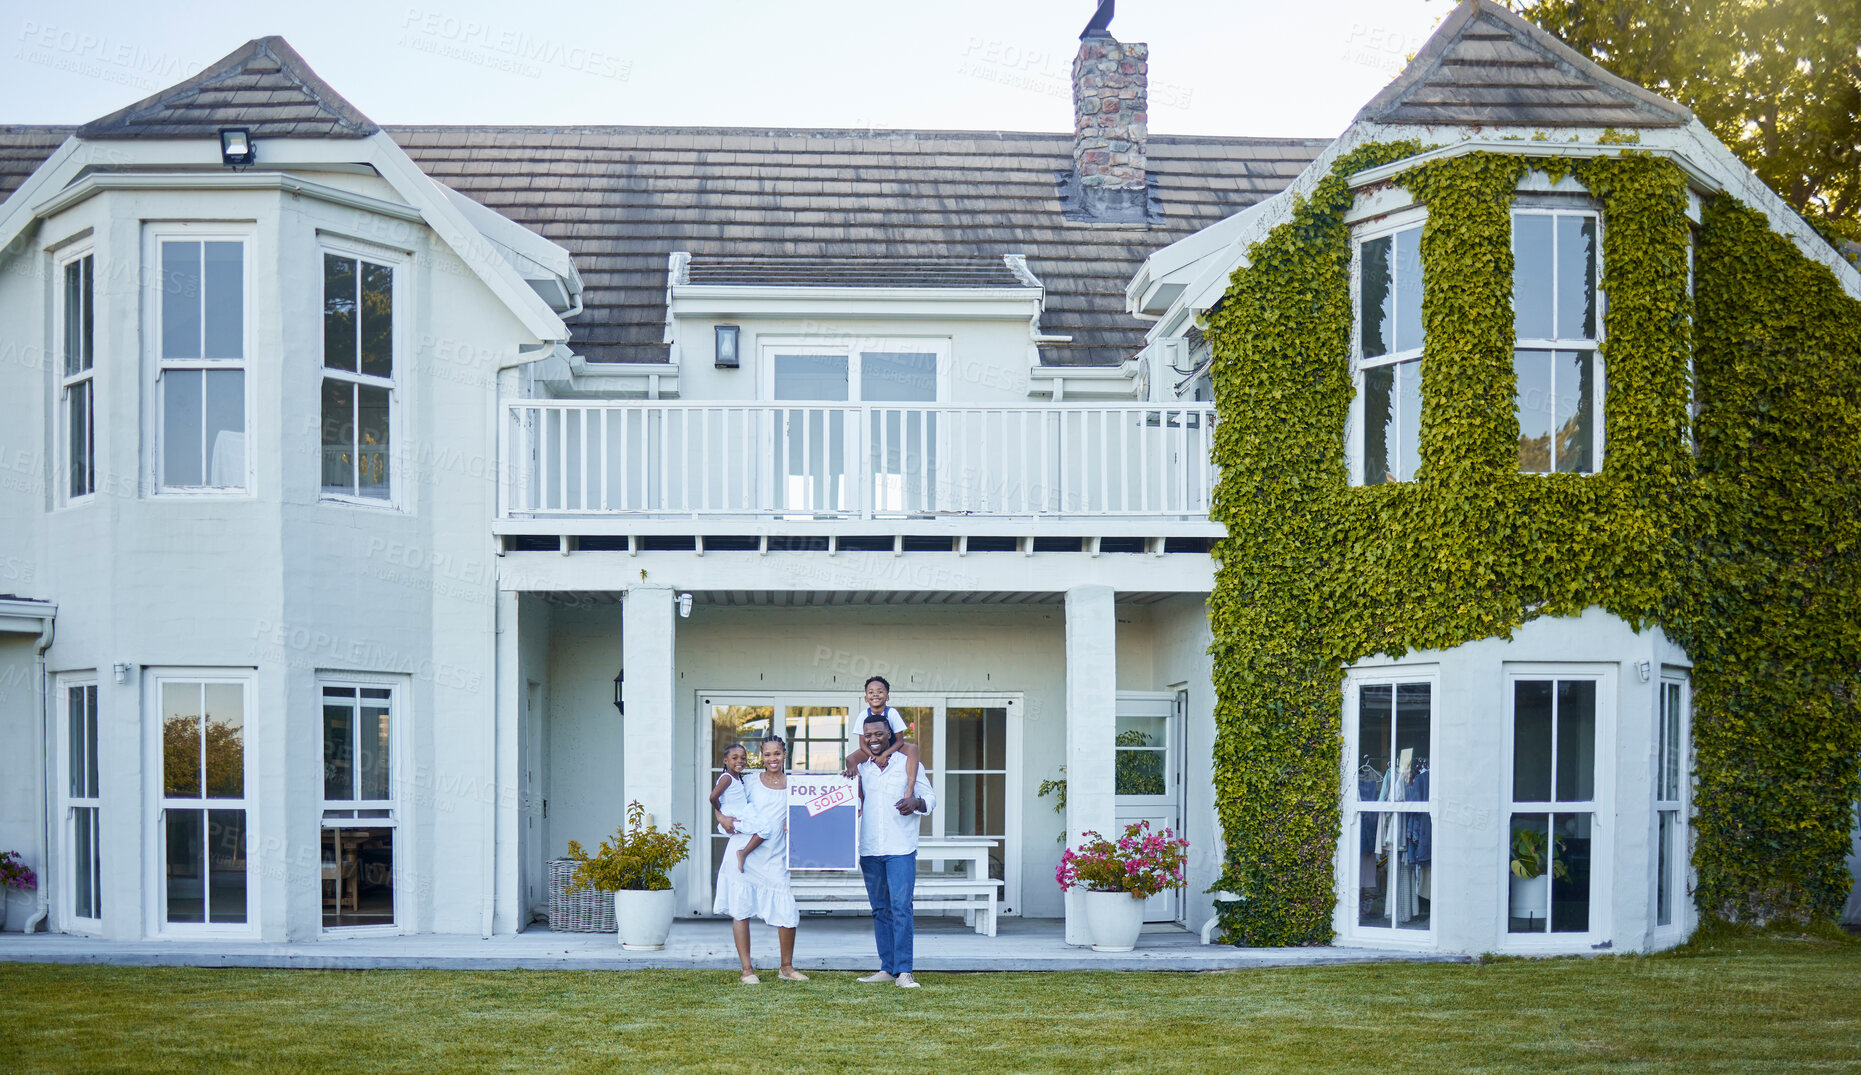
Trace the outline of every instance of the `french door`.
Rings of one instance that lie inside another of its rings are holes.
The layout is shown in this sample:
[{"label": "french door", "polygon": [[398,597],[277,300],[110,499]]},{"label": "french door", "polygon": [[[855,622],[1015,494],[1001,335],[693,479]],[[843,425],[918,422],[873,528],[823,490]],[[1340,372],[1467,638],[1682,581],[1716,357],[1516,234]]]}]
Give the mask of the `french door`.
[{"label": "french door", "polygon": [[[1186,692],[1148,692],[1122,691],[1117,693],[1115,724],[1115,815],[1119,831],[1102,835],[1115,840],[1129,823],[1148,820],[1153,832],[1167,828],[1181,835],[1182,757],[1181,739]],[[1145,901],[1145,922],[1175,922],[1182,917],[1181,892],[1168,888]]]}]

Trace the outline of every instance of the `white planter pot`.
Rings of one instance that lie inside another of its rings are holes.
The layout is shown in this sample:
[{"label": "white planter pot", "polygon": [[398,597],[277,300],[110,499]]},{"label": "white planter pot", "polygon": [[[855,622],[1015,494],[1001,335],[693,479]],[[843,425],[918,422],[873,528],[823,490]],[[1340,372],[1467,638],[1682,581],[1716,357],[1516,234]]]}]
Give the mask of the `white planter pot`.
[{"label": "white planter pot", "polygon": [[1514,874],[1509,874],[1510,885],[1509,912],[1512,918],[1543,918],[1548,912],[1547,890],[1549,882],[1549,873],[1530,878],[1522,878]]},{"label": "white planter pot", "polygon": [[1093,950],[1101,952],[1124,952],[1133,950],[1143,924],[1145,901],[1128,893],[1086,891],[1085,896],[1086,914]]},{"label": "white planter pot", "polygon": [[615,918],[620,944],[625,950],[656,951],[663,949],[673,921],[675,905],[675,891],[670,889],[656,891],[622,890],[614,892]]}]

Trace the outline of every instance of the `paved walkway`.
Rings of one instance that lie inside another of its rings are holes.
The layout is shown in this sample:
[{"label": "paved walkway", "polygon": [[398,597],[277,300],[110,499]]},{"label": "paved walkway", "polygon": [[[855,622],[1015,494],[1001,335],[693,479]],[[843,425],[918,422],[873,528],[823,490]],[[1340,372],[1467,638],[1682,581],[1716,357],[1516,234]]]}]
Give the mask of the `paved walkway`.
[{"label": "paved walkway", "polygon": [[[663,952],[624,952],[612,934],[555,933],[537,925],[517,935],[485,939],[470,935],[435,934],[340,938],[278,943],[219,940],[119,942],[59,934],[0,934],[0,961],[127,965],[331,969],[422,969],[477,970],[534,969],[615,970],[650,968],[735,969],[737,962],[727,920],[677,920]],[[1461,962],[1466,958],[1340,947],[1250,949],[1200,944],[1198,936],[1176,929],[1146,931],[1134,952],[1112,954],[1064,944],[1062,924],[1055,920],[1002,919],[996,938],[979,936],[955,919],[919,917],[915,960],[919,971],[1011,971],[1080,970],[1200,971],[1394,961]],[[798,939],[795,965],[805,971],[869,971],[877,967],[868,918],[803,918]],[[752,927],[752,954],[759,969],[778,963],[775,931],[756,922]]]}]

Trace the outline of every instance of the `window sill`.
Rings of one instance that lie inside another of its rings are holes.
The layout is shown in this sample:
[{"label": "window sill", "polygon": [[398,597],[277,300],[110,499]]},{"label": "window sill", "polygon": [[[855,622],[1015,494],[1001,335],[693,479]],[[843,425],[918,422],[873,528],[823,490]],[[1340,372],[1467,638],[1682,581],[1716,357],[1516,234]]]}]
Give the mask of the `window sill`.
[{"label": "window sill", "polygon": [[324,493],[319,493],[318,504],[329,505],[338,505],[376,511],[384,513],[404,515],[408,513],[392,499],[383,499]]}]

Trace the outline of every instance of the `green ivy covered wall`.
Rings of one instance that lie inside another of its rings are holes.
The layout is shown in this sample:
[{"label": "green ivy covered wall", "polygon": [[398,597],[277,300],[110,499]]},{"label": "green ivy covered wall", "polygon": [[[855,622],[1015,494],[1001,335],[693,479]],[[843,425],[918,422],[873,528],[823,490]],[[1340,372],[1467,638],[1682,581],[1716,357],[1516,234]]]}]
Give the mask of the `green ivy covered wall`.
[{"label": "green ivy covered wall", "polygon": [[[1213,515],[1227,526],[1210,607],[1217,690],[1214,774],[1227,854],[1219,886],[1244,897],[1222,907],[1229,940],[1250,945],[1315,944],[1331,940],[1341,791],[1341,689],[1346,666],[1370,655],[1445,648],[1511,633],[1529,619],[1603,608],[1638,628],[1662,626],[1694,659],[1698,900],[1707,917],[1743,920],[1829,916],[1840,906],[1847,878],[1842,864],[1861,748],[1855,701],[1861,646],[1861,305],[1754,213],[1720,196],[1708,206],[1697,240],[1697,314],[1689,297],[1686,177],[1676,165],[1642,153],[1577,160],[1481,152],[1419,164],[1393,180],[1429,209],[1421,240],[1425,342],[1419,468],[1413,481],[1353,488],[1343,446],[1352,397],[1349,175],[1418,154],[1414,142],[1354,149],[1257,245],[1206,323],[1218,415],[1214,452],[1222,474]],[[1602,206],[1606,457],[1597,475],[1519,473],[1513,356],[1511,203],[1520,179],[1529,168],[1578,179]],[[1689,354],[1702,407],[1696,454],[1689,408]]]}]

